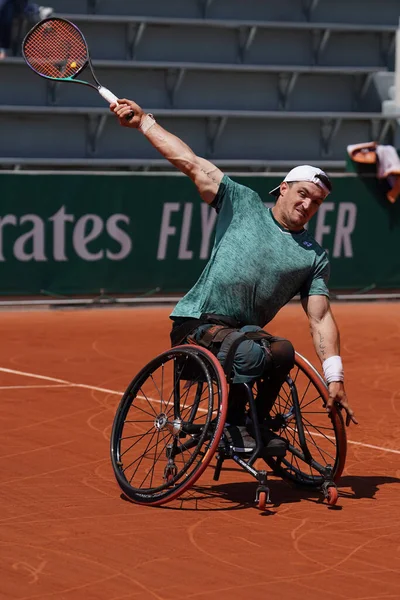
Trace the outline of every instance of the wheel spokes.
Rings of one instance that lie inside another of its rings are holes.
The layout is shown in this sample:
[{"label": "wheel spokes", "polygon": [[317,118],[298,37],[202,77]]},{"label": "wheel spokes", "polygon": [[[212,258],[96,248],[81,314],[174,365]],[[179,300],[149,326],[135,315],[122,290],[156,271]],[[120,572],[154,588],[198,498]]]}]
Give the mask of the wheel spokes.
[{"label": "wheel spokes", "polygon": [[221,395],[216,376],[211,379],[206,362],[190,351],[178,353],[173,350],[160,356],[160,362],[155,359],[153,367],[147,374],[144,370],[138,377],[137,387],[133,382],[127,395],[127,406],[121,420],[119,434],[119,444],[116,463],[119,471],[129,485],[129,489],[143,497],[147,494],[165,495],[185,484],[192,475],[201,467],[213,437],[208,431],[212,418],[219,413],[219,406]]}]

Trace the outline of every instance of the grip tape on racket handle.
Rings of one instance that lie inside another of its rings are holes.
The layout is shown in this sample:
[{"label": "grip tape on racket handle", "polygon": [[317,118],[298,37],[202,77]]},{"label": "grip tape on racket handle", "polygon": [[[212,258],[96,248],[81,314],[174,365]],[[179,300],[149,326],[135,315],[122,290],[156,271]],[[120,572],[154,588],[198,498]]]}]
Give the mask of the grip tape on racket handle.
[{"label": "grip tape on racket handle", "polygon": [[[106,88],[102,86],[101,85],[98,89],[99,94],[110,104],[118,104],[118,99],[111,91]],[[134,117],[134,113],[133,111],[126,115],[125,118],[128,122],[129,121]]]},{"label": "grip tape on racket handle", "polygon": [[99,94],[110,104],[116,104],[118,103],[118,99],[111,91],[106,88],[102,86],[101,85],[98,89]]}]

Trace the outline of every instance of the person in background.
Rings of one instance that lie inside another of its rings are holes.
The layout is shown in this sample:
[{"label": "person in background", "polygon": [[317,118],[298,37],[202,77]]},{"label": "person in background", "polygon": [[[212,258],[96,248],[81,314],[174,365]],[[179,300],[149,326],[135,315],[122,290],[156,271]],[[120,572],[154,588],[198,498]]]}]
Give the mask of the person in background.
[{"label": "person in background", "polygon": [[[28,0],[0,0],[0,60],[5,59],[10,53],[12,45],[12,33],[14,21],[18,19],[21,21],[26,19],[28,26],[33,24],[52,15],[53,11],[53,7],[40,6]],[[23,41],[18,39],[18,42]]]},{"label": "person in background", "polygon": [[364,164],[375,164],[377,177],[378,179],[386,181],[387,187],[389,188],[386,192],[386,198],[390,203],[394,204],[400,195],[400,158],[398,152],[394,146],[380,144],[375,141],[370,142],[347,145],[347,152],[353,162]]},{"label": "person in background", "polygon": [[7,0],[0,0],[0,59],[6,58],[7,53],[11,46],[11,35],[12,27],[14,16],[15,9],[14,2]]}]

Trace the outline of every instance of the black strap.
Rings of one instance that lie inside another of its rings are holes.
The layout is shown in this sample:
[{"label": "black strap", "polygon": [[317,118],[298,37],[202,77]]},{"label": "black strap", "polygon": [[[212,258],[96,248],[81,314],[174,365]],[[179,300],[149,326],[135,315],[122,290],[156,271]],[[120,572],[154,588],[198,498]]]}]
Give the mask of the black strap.
[{"label": "black strap", "polygon": [[191,318],[185,319],[177,318],[174,322],[173,328],[170,335],[171,339],[171,345],[176,346],[186,342],[187,337],[193,333],[199,326],[206,324],[212,324],[224,326],[233,329],[240,329],[243,325],[235,319],[228,316],[210,313],[203,313],[200,318],[201,319]]},{"label": "black strap", "polygon": [[192,333],[203,323],[198,319],[188,319],[181,323],[175,322],[172,330],[170,334],[171,342],[172,347],[179,345],[186,342],[187,337]]},{"label": "black strap", "polygon": [[228,335],[234,331],[237,331],[237,329],[226,327],[222,325],[211,325],[203,334],[198,342],[201,345],[207,348],[211,349],[213,344],[221,344]]}]

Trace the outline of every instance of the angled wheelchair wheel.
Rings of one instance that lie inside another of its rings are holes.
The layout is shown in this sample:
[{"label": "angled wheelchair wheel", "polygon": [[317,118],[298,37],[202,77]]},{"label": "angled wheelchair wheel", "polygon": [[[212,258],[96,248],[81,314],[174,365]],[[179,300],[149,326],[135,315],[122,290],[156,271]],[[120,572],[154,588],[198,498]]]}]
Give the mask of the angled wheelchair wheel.
[{"label": "angled wheelchair wheel", "polygon": [[111,437],[111,461],[117,481],[124,494],[137,503],[152,505],[160,505],[175,499],[192,486],[206,468],[216,450],[223,431],[226,416],[228,391],[225,375],[219,361],[207,350],[197,346],[183,345],[171,349],[157,356],[141,370],[128,387],[115,414]]},{"label": "angled wheelchair wheel", "polygon": [[[271,412],[273,430],[287,441],[289,448],[284,459],[270,458],[265,460],[275,473],[285,479],[298,485],[319,488],[327,481],[335,482],[339,479],[345,465],[347,446],[345,426],[341,412],[334,406],[329,415],[325,408],[328,398],[328,390],[322,378],[312,365],[296,352],[294,369],[290,372],[291,386],[290,380],[283,385]],[[297,394],[302,427],[298,423],[295,394]]]}]

